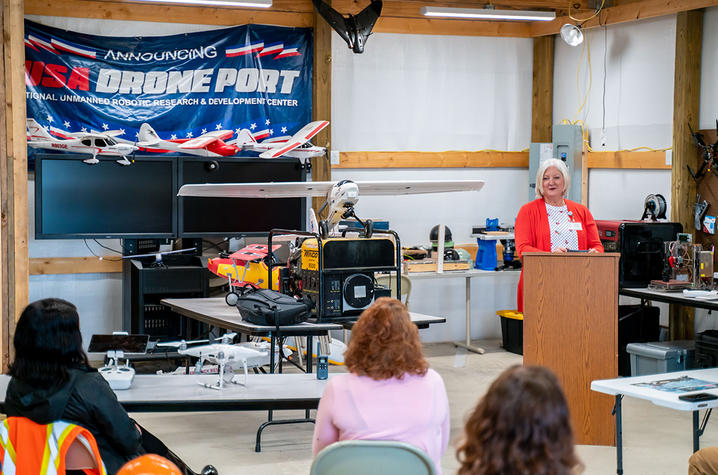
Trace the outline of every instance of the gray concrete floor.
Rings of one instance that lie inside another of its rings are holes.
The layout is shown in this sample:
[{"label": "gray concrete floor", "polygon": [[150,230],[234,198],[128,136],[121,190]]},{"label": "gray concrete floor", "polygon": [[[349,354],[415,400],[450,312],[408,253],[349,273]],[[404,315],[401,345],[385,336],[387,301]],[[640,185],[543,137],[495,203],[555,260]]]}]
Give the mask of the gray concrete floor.
[{"label": "gray concrete floor", "polygon": [[[266,412],[227,412],[223,413],[181,413],[133,414],[138,421],[162,440],[197,471],[208,462],[215,465],[221,475],[246,474],[308,474],[312,460],[311,445],[313,424],[302,424],[269,427],[264,433],[262,453],[254,453],[255,430],[266,418]],[[624,398],[624,474],[673,475],[687,473],[687,460],[692,450],[690,414],[659,407],[645,401]],[[442,375],[448,392],[451,414],[451,443],[442,460],[443,474],[454,474],[458,466],[455,456],[456,442],[461,433],[466,416],[499,373],[509,366],[523,362],[521,356],[503,351],[496,340],[475,342],[486,348],[488,353],[481,355],[467,353],[449,343],[428,344],[423,348],[431,366]],[[616,452],[614,447],[578,446],[577,451],[585,466],[585,474],[616,474]],[[701,442],[702,446],[718,445],[718,422],[709,424]],[[275,413],[275,418],[303,417],[303,411],[283,411]],[[342,367],[330,367],[330,372],[343,371]]]}]

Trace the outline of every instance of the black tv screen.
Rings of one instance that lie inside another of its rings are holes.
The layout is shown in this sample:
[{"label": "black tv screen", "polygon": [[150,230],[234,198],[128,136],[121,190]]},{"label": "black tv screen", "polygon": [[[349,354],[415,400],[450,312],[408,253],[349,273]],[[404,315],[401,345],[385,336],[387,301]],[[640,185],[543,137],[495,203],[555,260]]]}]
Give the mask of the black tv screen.
[{"label": "black tv screen", "polygon": [[85,156],[59,155],[36,155],[35,194],[35,239],[82,238],[171,238],[176,236],[176,158],[136,157],[133,165],[123,166],[112,160],[103,160],[93,166],[82,162]]},{"label": "black tv screen", "polygon": [[[179,237],[185,237],[255,235],[262,235],[275,228],[298,230],[305,230],[306,202],[305,198],[221,198],[179,197]],[[297,159],[266,159],[237,157],[216,159],[194,158],[183,157],[180,168],[179,184],[281,182],[306,180],[306,172]]]}]

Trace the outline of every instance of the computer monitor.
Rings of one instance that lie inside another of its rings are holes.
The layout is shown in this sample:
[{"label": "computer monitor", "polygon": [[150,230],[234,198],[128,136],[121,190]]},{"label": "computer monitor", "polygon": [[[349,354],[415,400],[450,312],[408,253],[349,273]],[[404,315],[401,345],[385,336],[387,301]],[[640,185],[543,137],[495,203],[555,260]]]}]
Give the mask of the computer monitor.
[{"label": "computer monitor", "polygon": [[36,159],[35,186],[35,239],[120,238],[176,238],[176,158],[164,157],[135,157],[134,163],[128,166],[121,165],[112,160],[103,160],[93,165],[83,163],[82,159],[88,157],[79,155],[37,154]]},{"label": "computer monitor", "polygon": [[[306,198],[222,198],[180,197],[178,207],[179,237],[191,238],[211,236],[229,237],[243,235],[263,235],[276,228],[298,230],[304,230],[306,226]],[[238,157],[213,159],[184,157],[180,161],[179,184],[224,183],[241,183],[306,181],[306,170],[297,159],[267,159]]]}]

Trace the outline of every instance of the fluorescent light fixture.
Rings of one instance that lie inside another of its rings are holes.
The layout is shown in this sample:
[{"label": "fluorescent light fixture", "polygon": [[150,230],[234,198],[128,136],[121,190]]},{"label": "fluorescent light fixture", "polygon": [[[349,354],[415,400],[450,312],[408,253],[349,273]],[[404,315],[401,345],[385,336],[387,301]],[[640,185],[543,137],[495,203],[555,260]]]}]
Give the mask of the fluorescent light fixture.
[{"label": "fluorescent light fixture", "polygon": [[141,1],[145,3],[164,3],[168,4],[209,6],[247,7],[250,8],[270,8],[272,5],[272,0],[134,0],[137,1]]},{"label": "fluorescent light fixture", "polygon": [[550,21],[556,18],[555,12],[541,11],[505,10],[503,9],[499,10],[491,8],[480,9],[440,7],[425,6],[421,8],[422,15],[432,17],[474,19],[495,20],[530,21]]}]

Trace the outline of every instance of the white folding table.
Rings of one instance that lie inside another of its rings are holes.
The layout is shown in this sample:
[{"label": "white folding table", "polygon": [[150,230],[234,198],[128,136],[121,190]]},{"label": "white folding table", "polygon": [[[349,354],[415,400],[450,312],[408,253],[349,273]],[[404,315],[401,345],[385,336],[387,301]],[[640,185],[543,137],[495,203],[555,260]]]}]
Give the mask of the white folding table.
[{"label": "white folding table", "polygon": [[[622,443],[622,412],[621,403],[624,396],[650,401],[656,405],[682,411],[692,411],[693,439],[693,446],[694,452],[700,449],[699,440],[704,431],[713,408],[718,406],[718,399],[698,402],[689,402],[681,400],[678,397],[685,394],[708,393],[718,396],[718,389],[704,389],[688,392],[670,392],[643,386],[639,386],[635,384],[671,380],[683,377],[687,377],[718,384],[718,368],[684,371],[632,377],[627,377],[604,380],[596,380],[591,383],[591,390],[615,396],[615,403],[614,412],[616,421],[617,474],[623,474]],[[699,410],[707,409],[702,422],[699,422]]]}]

